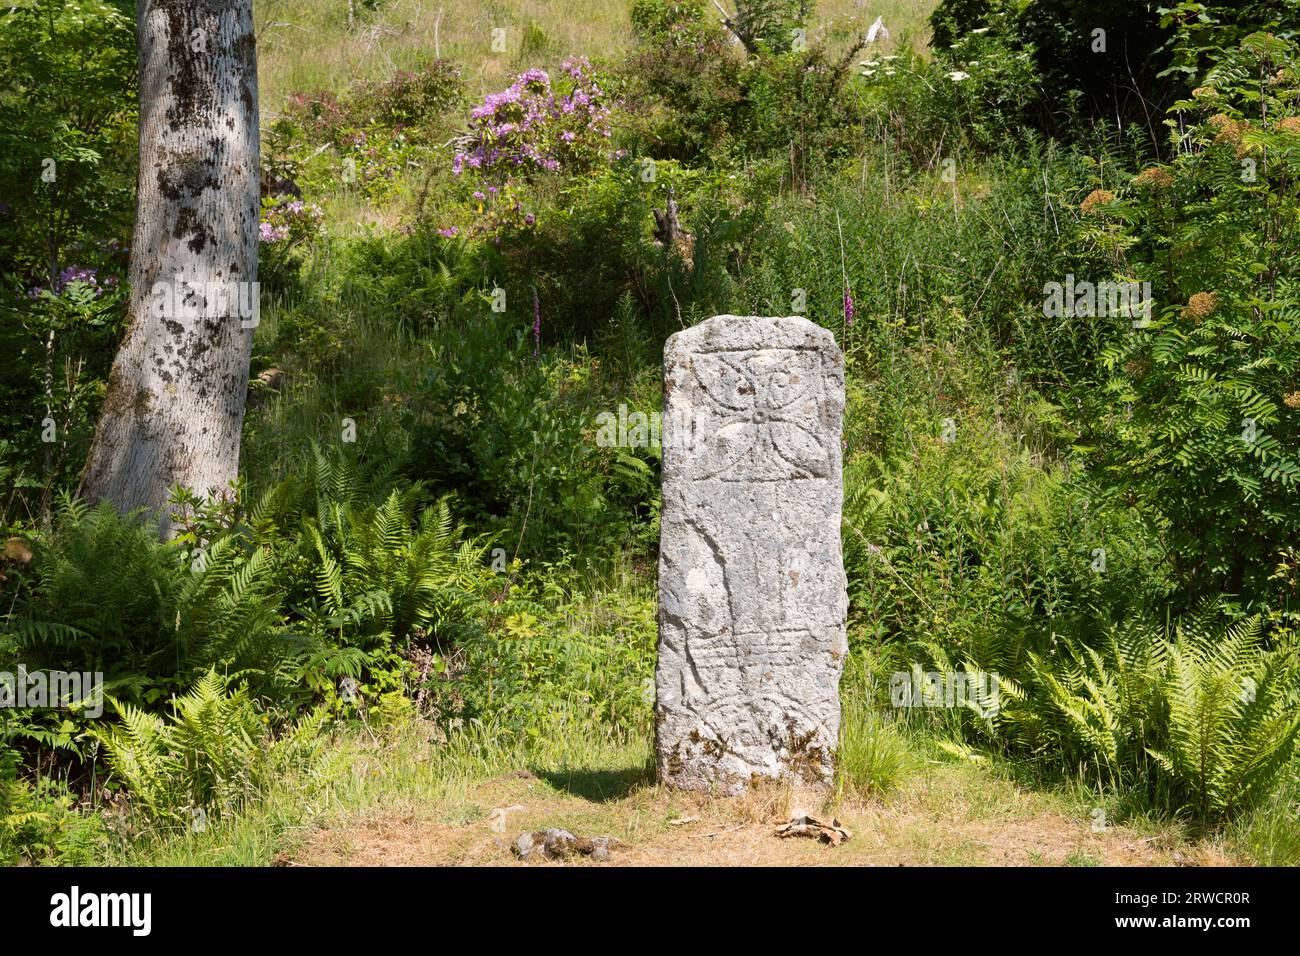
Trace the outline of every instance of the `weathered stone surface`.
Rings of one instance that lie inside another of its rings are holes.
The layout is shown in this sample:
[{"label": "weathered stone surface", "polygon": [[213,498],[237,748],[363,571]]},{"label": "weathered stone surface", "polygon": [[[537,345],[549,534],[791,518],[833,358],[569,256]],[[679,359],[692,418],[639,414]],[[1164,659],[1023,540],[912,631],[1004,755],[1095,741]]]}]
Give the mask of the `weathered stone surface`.
[{"label": "weathered stone surface", "polygon": [[669,786],[734,794],[761,778],[789,778],[806,786],[828,783],[833,773],[840,714],[838,687],[845,653],[846,583],[841,556],[841,432],[844,403],[843,358],[832,333],[801,317],[740,317],[723,315],[671,336],[666,346],[656,719],[657,762],[660,778]]}]

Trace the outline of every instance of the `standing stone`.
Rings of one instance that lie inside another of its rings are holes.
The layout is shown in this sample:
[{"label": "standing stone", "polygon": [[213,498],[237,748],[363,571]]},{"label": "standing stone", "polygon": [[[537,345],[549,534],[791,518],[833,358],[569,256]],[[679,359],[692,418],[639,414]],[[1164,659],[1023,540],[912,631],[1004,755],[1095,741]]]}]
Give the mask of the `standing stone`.
[{"label": "standing stone", "polygon": [[661,780],[672,787],[735,794],[761,778],[786,778],[803,785],[822,786],[832,778],[840,717],[838,687],[846,650],[847,593],[841,550],[841,433],[844,398],[844,360],[832,333],[801,317],[742,317],[721,315],[672,336],[666,345],[656,718],[657,765]]}]

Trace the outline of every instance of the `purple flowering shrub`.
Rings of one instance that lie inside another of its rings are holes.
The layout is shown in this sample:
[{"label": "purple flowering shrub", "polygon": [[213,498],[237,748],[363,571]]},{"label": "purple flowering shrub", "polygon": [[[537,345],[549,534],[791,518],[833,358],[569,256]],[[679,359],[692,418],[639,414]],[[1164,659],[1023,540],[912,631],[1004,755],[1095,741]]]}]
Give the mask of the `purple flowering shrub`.
[{"label": "purple flowering shrub", "polygon": [[61,270],[53,283],[37,285],[27,290],[25,307],[19,311],[20,321],[35,342],[43,342],[48,349],[50,344],[80,347],[97,338],[107,336],[111,339],[111,331],[123,317],[127,286],[118,276],[112,274],[103,266],[71,264]]},{"label": "purple flowering shrub", "polygon": [[[612,147],[611,115],[616,107],[584,56],[565,61],[555,83],[545,70],[534,68],[518,74],[508,89],[488,95],[471,113],[469,129],[458,142],[451,172],[468,180],[475,214],[481,217],[475,231],[490,232],[505,228],[530,228],[535,222],[535,213],[524,209],[531,196],[530,186],[548,175],[582,173],[621,157],[623,152]],[[438,232],[447,235],[453,227],[445,227]]]},{"label": "purple flowering shrub", "polygon": [[310,238],[319,231],[323,218],[323,213],[319,205],[286,195],[277,195],[263,199],[261,217],[259,225],[259,241],[265,245],[275,245],[282,249],[297,245]]},{"label": "purple flowering shrub", "polygon": [[276,195],[263,198],[259,232],[259,242],[261,249],[261,271],[264,277],[273,282],[296,266],[295,251],[307,241],[319,233],[323,219],[321,207],[315,203],[306,202],[291,195]]}]

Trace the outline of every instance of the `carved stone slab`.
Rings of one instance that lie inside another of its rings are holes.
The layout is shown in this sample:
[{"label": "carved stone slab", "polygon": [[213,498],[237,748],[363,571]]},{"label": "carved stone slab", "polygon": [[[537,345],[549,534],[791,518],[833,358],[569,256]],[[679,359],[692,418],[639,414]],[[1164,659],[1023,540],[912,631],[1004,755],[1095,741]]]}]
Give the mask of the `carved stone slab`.
[{"label": "carved stone slab", "polygon": [[844,403],[843,357],[832,333],[801,317],[742,317],[723,315],[671,336],[666,346],[656,719],[657,764],[660,778],[670,786],[732,794],[763,778],[788,778],[807,786],[831,781],[840,715],[838,688],[845,653],[846,583],[841,556],[841,432]]}]

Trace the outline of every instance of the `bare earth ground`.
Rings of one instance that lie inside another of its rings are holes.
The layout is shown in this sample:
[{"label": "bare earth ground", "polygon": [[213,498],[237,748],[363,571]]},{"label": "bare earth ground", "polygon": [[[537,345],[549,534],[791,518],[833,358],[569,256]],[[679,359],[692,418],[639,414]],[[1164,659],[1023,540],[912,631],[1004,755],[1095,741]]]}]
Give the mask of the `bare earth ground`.
[{"label": "bare earth ground", "polygon": [[470,785],[463,794],[468,800],[398,808],[371,808],[313,832],[297,852],[280,856],[279,864],[317,866],[524,865],[511,854],[510,845],[521,832],[559,826],[581,836],[613,836],[622,841],[605,864],[580,857],[548,865],[877,865],[1223,865],[1235,862],[1214,845],[1189,843],[1170,833],[1146,834],[1119,826],[1094,831],[1090,816],[1070,816],[1056,796],[1025,790],[967,767],[942,766],[925,772],[882,800],[844,802],[835,814],[853,838],[835,848],[807,838],[780,839],[773,831],[792,814],[788,794],[777,792],[723,800],[672,792],[649,783],[599,774],[539,777],[525,770]]}]

